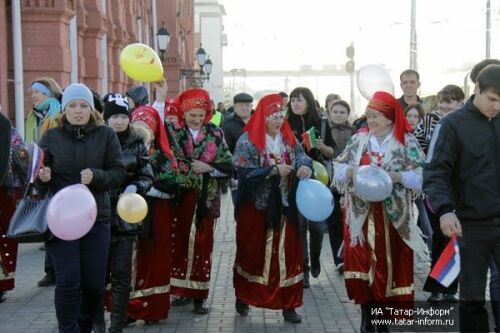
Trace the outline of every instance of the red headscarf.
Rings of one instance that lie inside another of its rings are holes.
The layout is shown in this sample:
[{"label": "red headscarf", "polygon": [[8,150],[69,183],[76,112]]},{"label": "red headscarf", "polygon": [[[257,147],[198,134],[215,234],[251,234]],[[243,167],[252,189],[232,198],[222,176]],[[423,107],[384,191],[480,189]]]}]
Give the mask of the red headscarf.
[{"label": "red headscarf", "polygon": [[179,117],[180,112],[180,108],[179,101],[177,97],[173,97],[175,98],[166,99],[165,101],[164,112],[164,116],[175,116]]},{"label": "red headscarf", "polygon": [[208,92],[203,89],[196,88],[187,90],[180,94],[178,98],[179,103],[180,107],[180,111],[178,115],[180,127],[185,125],[184,117],[183,117],[185,113],[193,109],[201,109],[206,111],[204,120],[204,124],[209,123],[212,117],[212,109],[210,97]]},{"label": "red headscarf", "polygon": [[[255,112],[251,117],[249,121],[244,128],[244,131],[248,133],[250,141],[256,146],[259,151],[264,151],[266,139],[265,140],[266,130],[266,117],[271,115],[277,112],[284,111],[283,97],[277,94],[272,94],[264,97],[259,101]],[[283,138],[288,144],[293,146],[297,143],[287,119],[285,118],[284,122],[280,129]]]},{"label": "red headscarf", "polygon": [[145,105],[137,108],[132,112],[131,119],[132,123],[136,121],[141,121],[145,123],[149,126],[153,133],[155,138],[155,143],[168,158],[173,162],[175,161],[174,155],[169,143],[166,131],[157,110],[150,106]]},{"label": "red headscarf", "polygon": [[394,98],[390,93],[379,91],[374,93],[373,97],[372,97],[367,106],[367,109],[372,109],[376,110],[380,112],[388,119],[392,121],[394,125],[393,134],[398,141],[404,145],[405,144],[404,137],[405,133],[412,133],[412,128],[405,116],[401,105],[398,100]]}]

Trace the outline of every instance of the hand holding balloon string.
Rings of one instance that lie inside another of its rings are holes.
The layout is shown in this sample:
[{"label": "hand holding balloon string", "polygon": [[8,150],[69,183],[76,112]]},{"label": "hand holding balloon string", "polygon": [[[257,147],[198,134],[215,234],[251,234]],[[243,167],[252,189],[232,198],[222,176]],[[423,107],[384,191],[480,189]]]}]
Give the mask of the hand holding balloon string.
[{"label": "hand holding balloon string", "polygon": [[297,177],[302,179],[311,177],[312,171],[308,166],[302,165],[304,166],[299,167],[299,168],[296,175]]}]

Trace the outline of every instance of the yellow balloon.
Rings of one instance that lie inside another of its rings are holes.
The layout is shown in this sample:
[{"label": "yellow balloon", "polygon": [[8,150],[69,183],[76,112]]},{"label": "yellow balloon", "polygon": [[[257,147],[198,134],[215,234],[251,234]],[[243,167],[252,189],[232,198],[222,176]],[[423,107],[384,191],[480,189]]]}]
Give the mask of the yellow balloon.
[{"label": "yellow balloon", "polygon": [[121,51],[119,60],[121,68],[126,74],[128,76],[134,80],[142,82],[153,82],[163,80],[163,66],[157,53],[147,45],[139,43],[134,43],[127,46]]},{"label": "yellow balloon", "polygon": [[313,161],[313,166],[315,178],[316,179],[323,183],[324,185],[328,185],[329,181],[329,176],[327,170],[325,166],[319,162],[315,161]]},{"label": "yellow balloon", "polygon": [[142,221],[146,217],[148,210],[148,206],[146,201],[143,197],[138,194],[134,193],[125,193],[120,196],[117,205],[117,210],[118,214],[123,221],[130,223],[138,223]]}]

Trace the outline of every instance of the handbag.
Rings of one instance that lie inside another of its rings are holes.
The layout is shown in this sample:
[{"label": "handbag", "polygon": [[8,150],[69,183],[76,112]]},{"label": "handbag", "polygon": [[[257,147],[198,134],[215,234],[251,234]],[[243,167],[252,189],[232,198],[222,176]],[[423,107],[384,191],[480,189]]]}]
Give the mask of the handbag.
[{"label": "handbag", "polygon": [[15,211],[11,219],[6,236],[22,243],[47,242],[54,238],[54,236],[48,228],[46,213],[51,199],[48,192],[44,197],[40,198],[33,196],[33,185],[31,182],[27,188],[23,197],[18,203]]}]

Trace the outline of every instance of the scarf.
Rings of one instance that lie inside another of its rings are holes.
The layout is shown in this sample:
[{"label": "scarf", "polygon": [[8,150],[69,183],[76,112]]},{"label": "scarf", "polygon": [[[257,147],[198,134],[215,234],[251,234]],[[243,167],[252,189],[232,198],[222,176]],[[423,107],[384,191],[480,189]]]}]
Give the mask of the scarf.
[{"label": "scarf", "polygon": [[47,116],[53,118],[59,114],[61,110],[61,106],[58,100],[52,97],[50,97],[38,105],[33,108],[33,111],[38,119],[41,121]]}]

